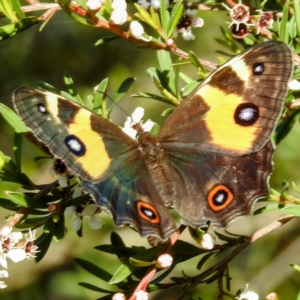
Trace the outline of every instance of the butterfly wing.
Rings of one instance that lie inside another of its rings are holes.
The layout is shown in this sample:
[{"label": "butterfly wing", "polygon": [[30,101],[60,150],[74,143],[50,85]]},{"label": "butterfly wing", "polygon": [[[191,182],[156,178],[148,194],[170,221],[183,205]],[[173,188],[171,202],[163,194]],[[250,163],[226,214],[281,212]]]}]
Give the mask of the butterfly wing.
[{"label": "butterfly wing", "polygon": [[[209,219],[217,226],[225,226],[237,216],[248,214],[254,202],[259,198],[269,196],[268,178],[272,170],[272,163],[273,147],[270,138],[281,112],[288,82],[293,68],[291,50],[282,42],[268,42],[253,47],[226,63],[209,77],[206,81],[189,96],[183,102],[172,114],[163,126],[158,138],[164,157],[160,162],[160,166],[162,178],[156,183],[166,204],[174,205],[186,224],[194,227],[203,226]],[[172,182],[171,188],[165,182]]]},{"label": "butterfly wing", "polygon": [[15,91],[13,99],[14,105],[16,110],[28,127],[32,129],[36,137],[46,145],[55,157],[62,159],[70,170],[81,178],[88,181],[95,182],[99,182],[110,165],[112,160],[115,160],[115,166],[122,163],[122,154],[125,153],[135,152],[138,146],[137,142],[124,133],[115,125],[71,101],[52,93],[32,88],[21,87]]},{"label": "butterfly wing", "polygon": [[263,148],[256,152],[238,157],[208,152],[199,154],[195,149],[182,149],[182,151],[173,151],[172,147],[168,148],[169,144],[163,145],[164,149],[164,157],[159,166],[161,178],[157,178],[156,185],[165,202],[170,205],[174,205],[186,225],[194,227],[202,227],[206,225],[209,220],[216,226],[226,226],[236,217],[249,214],[254,202],[258,199],[269,195],[269,190],[268,179],[273,169],[272,166],[273,147],[270,141]]},{"label": "butterfly wing", "polygon": [[143,236],[154,235],[166,238],[176,231],[176,227],[161,197],[158,193],[152,181],[143,155],[139,150],[139,143],[131,138],[115,125],[99,116],[64,98],[42,90],[22,87],[15,91],[13,99],[15,108],[27,126],[31,128],[37,138],[43,142],[56,157],[62,159],[70,170],[80,177],[84,190],[90,193],[101,207],[111,212],[117,226],[128,224],[136,228]]},{"label": "butterfly wing", "polygon": [[283,98],[286,94],[287,88],[287,83],[291,76],[293,66],[291,50],[286,44],[279,42],[267,42],[255,46],[235,57],[219,68],[186,98],[167,120],[160,133],[160,140],[172,143],[173,148],[187,147],[192,148],[196,147],[201,150],[238,155],[246,154],[259,150],[265,145],[273,131],[276,123],[281,113],[283,104]]},{"label": "butterfly wing", "polygon": [[166,239],[177,230],[169,211],[166,207],[150,175],[146,164],[139,151],[127,158],[114,174],[110,176],[106,176],[107,179],[96,184],[86,181],[82,181],[83,188],[92,195],[97,201],[99,205],[109,210],[113,216],[116,226],[122,226],[125,224],[129,224],[139,231],[142,236],[155,235]]}]

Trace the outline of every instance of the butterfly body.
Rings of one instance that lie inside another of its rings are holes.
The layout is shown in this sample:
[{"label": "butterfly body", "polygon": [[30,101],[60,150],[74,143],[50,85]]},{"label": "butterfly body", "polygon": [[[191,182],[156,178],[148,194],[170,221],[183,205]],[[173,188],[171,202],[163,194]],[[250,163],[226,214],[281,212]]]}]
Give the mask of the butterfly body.
[{"label": "butterfly body", "polygon": [[14,103],[17,111],[36,136],[47,146],[54,156],[62,159],[70,170],[80,178],[83,188],[95,198],[99,205],[111,213],[117,226],[128,224],[134,227],[144,236],[155,235],[166,238],[176,231],[176,226],[167,207],[175,207],[184,223],[193,227],[205,226],[209,219],[215,226],[225,226],[239,216],[248,214],[256,200],[269,195],[268,178],[272,171],[272,158],[274,150],[270,138],[281,112],[289,78],[293,68],[291,51],[285,44],[278,42],[268,42],[253,47],[223,65],[210,76],[185,99],[166,121],[157,137],[138,129],[137,139],[130,138],[119,127],[72,102],[59,96],[38,89],[20,88],[15,92]]}]

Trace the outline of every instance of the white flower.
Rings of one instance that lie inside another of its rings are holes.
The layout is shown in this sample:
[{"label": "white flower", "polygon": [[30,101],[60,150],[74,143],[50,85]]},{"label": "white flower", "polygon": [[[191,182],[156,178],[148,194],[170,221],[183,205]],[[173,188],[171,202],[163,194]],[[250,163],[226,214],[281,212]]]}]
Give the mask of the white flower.
[{"label": "white flower", "polygon": [[150,132],[153,126],[154,126],[154,122],[149,119],[142,125],[142,128],[145,133],[146,132]]},{"label": "white flower", "polygon": [[258,294],[253,291],[251,291],[248,289],[249,285],[247,283],[245,287],[245,288],[241,294],[235,299],[240,300],[259,300],[259,298]]},{"label": "white flower", "polygon": [[114,10],[126,10],[127,6],[127,4],[125,0],[113,0],[111,7]]},{"label": "white flower", "polygon": [[102,222],[100,216],[97,214],[93,214],[95,215],[90,216],[89,221],[90,228],[96,230],[101,228],[102,226]]},{"label": "white flower", "polygon": [[117,25],[121,25],[125,23],[127,20],[127,16],[128,16],[126,8],[127,8],[127,5],[125,0],[113,0],[113,2],[111,6],[113,10],[111,15],[110,17],[110,21],[115,24]]},{"label": "white flower", "polygon": [[197,11],[189,9],[185,11],[177,25],[177,28],[174,33],[176,36],[179,32],[180,33],[182,34],[182,38],[186,40],[194,40],[195,36],[192,32],[192,28],[196,28],[203,27],[204,23],[203,19],[197,17],[193,17]]},{"label": "white flower", "polygon": [[152,37],[146,38],[143,36],[144,32],[144,29],[142,25],[137,21],[133,21],[130,23],[130,27],[129,30],[132,35],[138,39],[139,39],[143,40],[147,42],[151,41]]},{"label": "white flower", "polygon": [[6,255],[3,248],[1,242],[0,244],[0,266],[6,269],[7,268],[7,264]]},{"label": "white flower", "polygon": [[114,294],[112,298],[112,300],[126,300],[126,298],[124,294],[120,292],[115,294]]},{"label": "white flower", "polygon": [[8,252],[5,256],[11,260],[16,263],[25,259],[26,257],[26,253],[24,249],[16,248],[9,250]]},{"label": "white flower", "polygon": [[72,223],[72,226],[73,230],[77,231],[80,230],[82,223],[82,218],[78,216],[76,216]]},{"label": "white flower", "polygon": [[294,79],[292,80],[288,83],[288,88],[292,90],[300,90],[300,82],[298,80]]},{"label": "white flower", "polygon": [[96,11],[97,11],[101,8],[102,4],[100,0],[87,0],[86,4],[89,10]]},{"label": "white flower", "polygon": [[8,226],[3,226],[5,227],[2,227],[0,231],[0,235],[1,239],[5,238],[6,237],[11,233],[12,229],[12,228]]},{"label": "white flower", "polygon": [[151,4],[150,5],[150,0],[149,1],[147,0],[138,0],[138,2],[137,3],[147,10],[150,6]]},{"label": "white flower", "polygon": [[7,271],[5,270],[0,270],[0,278],[8,278],[9,275]]},{"label": "white flower", "polygon": [[148,300],[149,298],[148,293],[142,290],[139,291],[134,294],[135,298],[135,300]]},{"label": "white flower", "polygon": [[[155,9],[159,9],[161,6],[161,0],[151,0],[151,6]],[[168,9],[169,5],[169,1],[167,0],[166,0],[166,6]]]},{"label": "white flower", "polygon": [[58,182],[60,187],[64,188],[68,187],[68,177],[65,175],[61,175],[60,177],[59,175]]},{"label": "white flower", "polygon": [[163,254],[159,256],[157,260],[156,266],[159,268],[169,268],[172,264],[173,263],[173,259],[171,255],[167,254]]},{"label": "white flower", "polygon": [[239,28],[240,24],[244,24],[246,26],[254,26],[254,24],[252,24],[246,23],[250,20],[250,16],[249,7],[243,4],[241,0],[239,0],[237,4],[236,4],[231,8],[229,8],[226,4],[222,3],[222,7],[223,5],[229,12],[230,17],[232,21],[230,25],[229,24],[229,28],[233,26],[234,24],[236,27],[236,31],[239,31]]},{"label": "white flower", "polygon": [[205,233],[202,237],[202,238],[200,243],[203,248],[206,249],[210,250],[211,249],[214,247],[214,243],[215,241],[212,235],[208,233]]},{"label": "white flower", "polygon": [[69,216],[69,218],[73,217],[74,213],[75,213],[76,207],[74,206],[70,206],[66,208],[65,212],[68,218]]},{"label": "white flower", "polygon": [[6,283],[4,281],[0,281],[0,289],[3,289],[7,287]]},{"label": "white flower", "polygon": [[23,234],[20,232],[12,232],[10,235],[10,241],[12,244],[16,244],[17,243],[23,238]]},{"label": "white flower", "polygon": [[155,123],[150,120],[147,120],[143,125],[141,120],[144,114],[144,109],[138,106],[132,114],[131,117],[127,117],[127,118],[122,129],[123,131],[124,132],[132,138],[135,139],[138,133],[138,131],[134,128],[136,124],[140,125],[140,130],[141,128],[142,132],[150,132],[154,124]]},{"label": "white flower", "polygon": [[195,35],[192,33],[191,29],[185,29],[182,33],[182,38],[186,40],[193,40],[195,39]]}]

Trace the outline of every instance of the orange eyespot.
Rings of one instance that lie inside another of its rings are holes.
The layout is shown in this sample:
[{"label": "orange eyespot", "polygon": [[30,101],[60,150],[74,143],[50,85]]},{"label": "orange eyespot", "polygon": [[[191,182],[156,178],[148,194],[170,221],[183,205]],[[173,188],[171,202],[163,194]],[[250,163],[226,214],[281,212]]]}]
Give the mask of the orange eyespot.
[{"label": "orange eyespot", "polygon": [[138,202],[137,203],[137,209],[138,213],[142,218],[151,223],[157,224],[161,221],[160,220],[159,216],[155,208],[151,205],[147,203],[140,201]]},{"label": "orange eyespot", "polygon": [[224,209],[232,202],[234,198],[232,193],[226,186],[222,185],[218,185],[211,189],[207,196],[207,201],[210,208],[214,211],[220,211]]}]

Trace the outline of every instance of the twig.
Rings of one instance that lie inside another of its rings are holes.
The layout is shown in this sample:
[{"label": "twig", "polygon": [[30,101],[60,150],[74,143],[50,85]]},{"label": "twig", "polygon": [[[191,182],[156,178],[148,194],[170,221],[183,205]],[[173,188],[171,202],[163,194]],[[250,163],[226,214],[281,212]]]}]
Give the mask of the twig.
[{"label": "twig", "polygon": [[181,295],[176,300],[184,300],[198,284],[202,282],[206,278],[213,273],[227,264],[241,252],[245,248],[252,243],[256,241],[263,236],[276,229],[282,226],[290,221],[296,217],[288,215],[260,229],[253,234],[249,237],[235,249],[235,250],[222,260],[210,268],[198,275],[192,278],[188,278],[189,284],[186,289],[184,289]]}]

